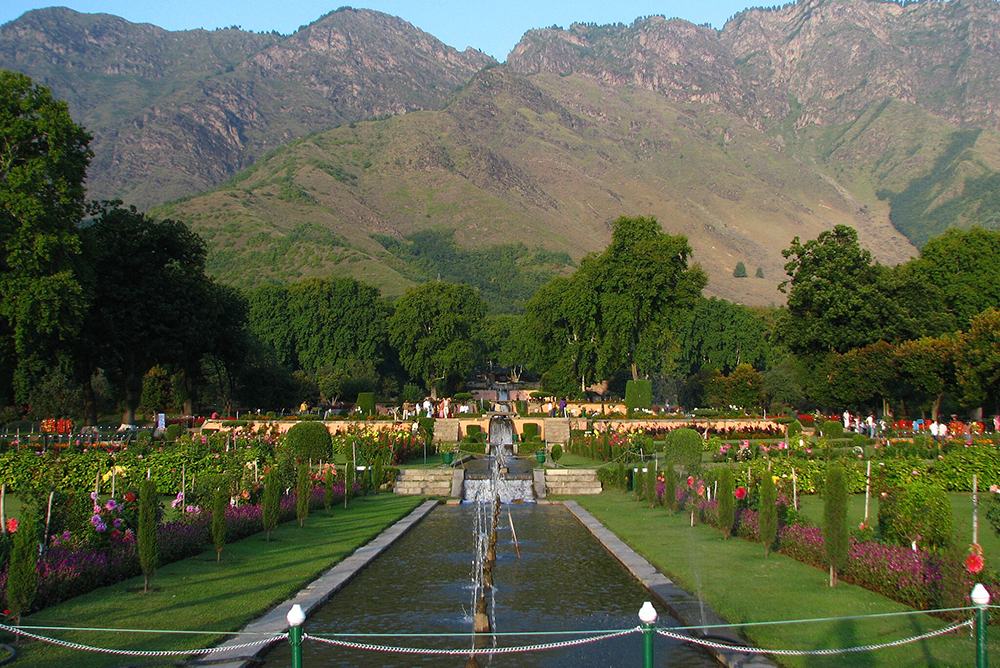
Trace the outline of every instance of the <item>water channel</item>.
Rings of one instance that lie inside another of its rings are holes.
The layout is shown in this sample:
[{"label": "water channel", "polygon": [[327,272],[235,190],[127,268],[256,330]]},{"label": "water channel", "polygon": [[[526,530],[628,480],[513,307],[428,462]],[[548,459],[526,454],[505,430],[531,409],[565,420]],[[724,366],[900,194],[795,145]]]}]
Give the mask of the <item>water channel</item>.
[{"label": "water channel", "polygon": [[[630,628],[638,625],[637,610],[652,596],[562,505],[530,504],[504,505],[499,530],[495,576],[494,630],[498,632],[551,631]],[[306,621],[305,633],[382,633],[431,634],[427,637],[379,639],[351,638],[356,641],[412,647],[471,648],[473,608],[470,597],[474,557],[472,532],[477,504],[439,506]],[[641,636],[635,634],[571,648],[477,658],[480,666],[516,666],[520,668],[600,668],[642,665]],[[303,646],[303,666],[380,667],[428,666],[462,668],[468,658],[393,654],[350,650],[306,640]],[[656,637],[656,665],[662,667],[717,668],[718,662],[696,647]],[[290,667],[292,658],[287,643],[280,643],[266,656],[268,667]],[[499,638],[498,645],[505,646],[552,642],[565,637]],[[507,516],[508,509],[515,525],[521,557],[517,557]],[[676,623],[659,609],[661,626]],[[470,632],[466,637],[444,637],[436,634]]]}]

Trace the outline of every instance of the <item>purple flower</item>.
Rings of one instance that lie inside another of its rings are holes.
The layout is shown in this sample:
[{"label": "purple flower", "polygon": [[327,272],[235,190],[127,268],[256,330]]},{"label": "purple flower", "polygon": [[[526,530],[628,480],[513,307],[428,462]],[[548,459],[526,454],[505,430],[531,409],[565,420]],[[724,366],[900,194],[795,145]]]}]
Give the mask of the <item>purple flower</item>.
[{"label": "purple flower", "polygon": [[97,492],[95,491],[90,494],[90,498],[95,501],[99,500],[99,496]]},{"label": "purple flower", "polygon": [[118,506],[115,500],[113,499],[109,499],[109,501],[105,504],[105,508],[109,511],[114,511]]},{"label": "purple flower", "polygon": [[124,521],[120,518],[116,518],[113,520],[113,524],[114,528],[119,528],[123,522]]}]

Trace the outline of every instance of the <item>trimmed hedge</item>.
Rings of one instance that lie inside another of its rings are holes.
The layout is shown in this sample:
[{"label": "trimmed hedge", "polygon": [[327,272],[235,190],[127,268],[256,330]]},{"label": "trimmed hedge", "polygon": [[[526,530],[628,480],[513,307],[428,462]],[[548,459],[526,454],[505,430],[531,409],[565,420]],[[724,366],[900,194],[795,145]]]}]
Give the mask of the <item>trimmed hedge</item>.
[{"label": "trimmed hedge", "polygon": [[652,380],[631,380],[626,383],[625,401],[628,414],[631,415],[641,409],[651,409],[652,405]]}]

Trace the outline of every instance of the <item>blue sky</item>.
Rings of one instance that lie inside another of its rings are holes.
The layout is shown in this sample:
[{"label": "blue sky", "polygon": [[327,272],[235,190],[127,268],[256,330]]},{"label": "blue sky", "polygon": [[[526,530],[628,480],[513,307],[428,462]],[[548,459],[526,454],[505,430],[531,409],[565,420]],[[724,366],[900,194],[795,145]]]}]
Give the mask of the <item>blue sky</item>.
[{"label": "blue sky", "polygon": [[[573,22],[630,23],[637,17],[658,14],[685,19],[697,24],[708,23],[720,29],[727,19],[747,6],[745,0],[633,0],[564,0],[541,2],[530,0],[360,0],[350,6],[369,8],[398,16],[456,48],[475,47],[502,61],[527,30],[555,25],[567,27]],[[133,22],[151,23],[170,30],[225,27],[238,25],[247,30],[278,32],[288,34],[339,6],[313,0],[68,0],[64,5],[81,12],[114,14]],[[0,24],[13,20],[28,10],[54,5],[36,0],[1,0],[0,5]]]}]

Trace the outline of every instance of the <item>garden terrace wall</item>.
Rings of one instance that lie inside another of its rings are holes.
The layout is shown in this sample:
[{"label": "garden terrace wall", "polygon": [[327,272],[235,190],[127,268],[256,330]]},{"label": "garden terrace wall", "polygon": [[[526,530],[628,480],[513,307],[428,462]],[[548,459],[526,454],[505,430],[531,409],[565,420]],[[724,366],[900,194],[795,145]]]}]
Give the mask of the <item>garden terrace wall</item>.
[{"label": "garden terrace wall", "polygon": [[756,418],[736,419],[714,418],[650,419],[597,419],[592,421],[588,428],[588,421],[582,418],[571,419],[571,428],[575,430],[586,430],[591,427],[594,431],[617,430],[644,430],[654,432],[665,430],[669,431],[680,428],[692,428],[702,433],[707,429],[719,432],[736,432],[780,429],[783,434],[787,432],[787,427],[770,419]]},{"label": "garden terrace wall", "polygon": [[[336,436],[357,427],[370,428],[381,431],[385,430],[394,431],[409,431],[412,427],[413,421],[372,420],[368,421],[352,420],[330,420],[324,421],[314,420],[326,427],[332,436]],[[275,420],[247,421],[246,428],[223,424],[228,421],[209,419],[204,422],[201,429],[223,432],[247,429],[252,432],[259,433],[269,433],[276,429],[279,434],[283,434],[301,421],[295,420]]]},{"label": "garden terrace wall", "polygon": [[[469,426],[478,426],[484,434],[489,432],[490,415],[480,417],[456,418],[439,418],[435,420],[434,437],[434,443],[454,443],[462,440],[463,436],[467,434]],[[519,437],[524,433],[524,424],[536,424],[538,428],[538,435],[543,442],[547,440],[546,433],[555,434],[564,434],[559,442],[567,442],[569,432],[563,425],[572,425],[572,420],[560,418],[524,417],[510,415],[515,431]]]}]

